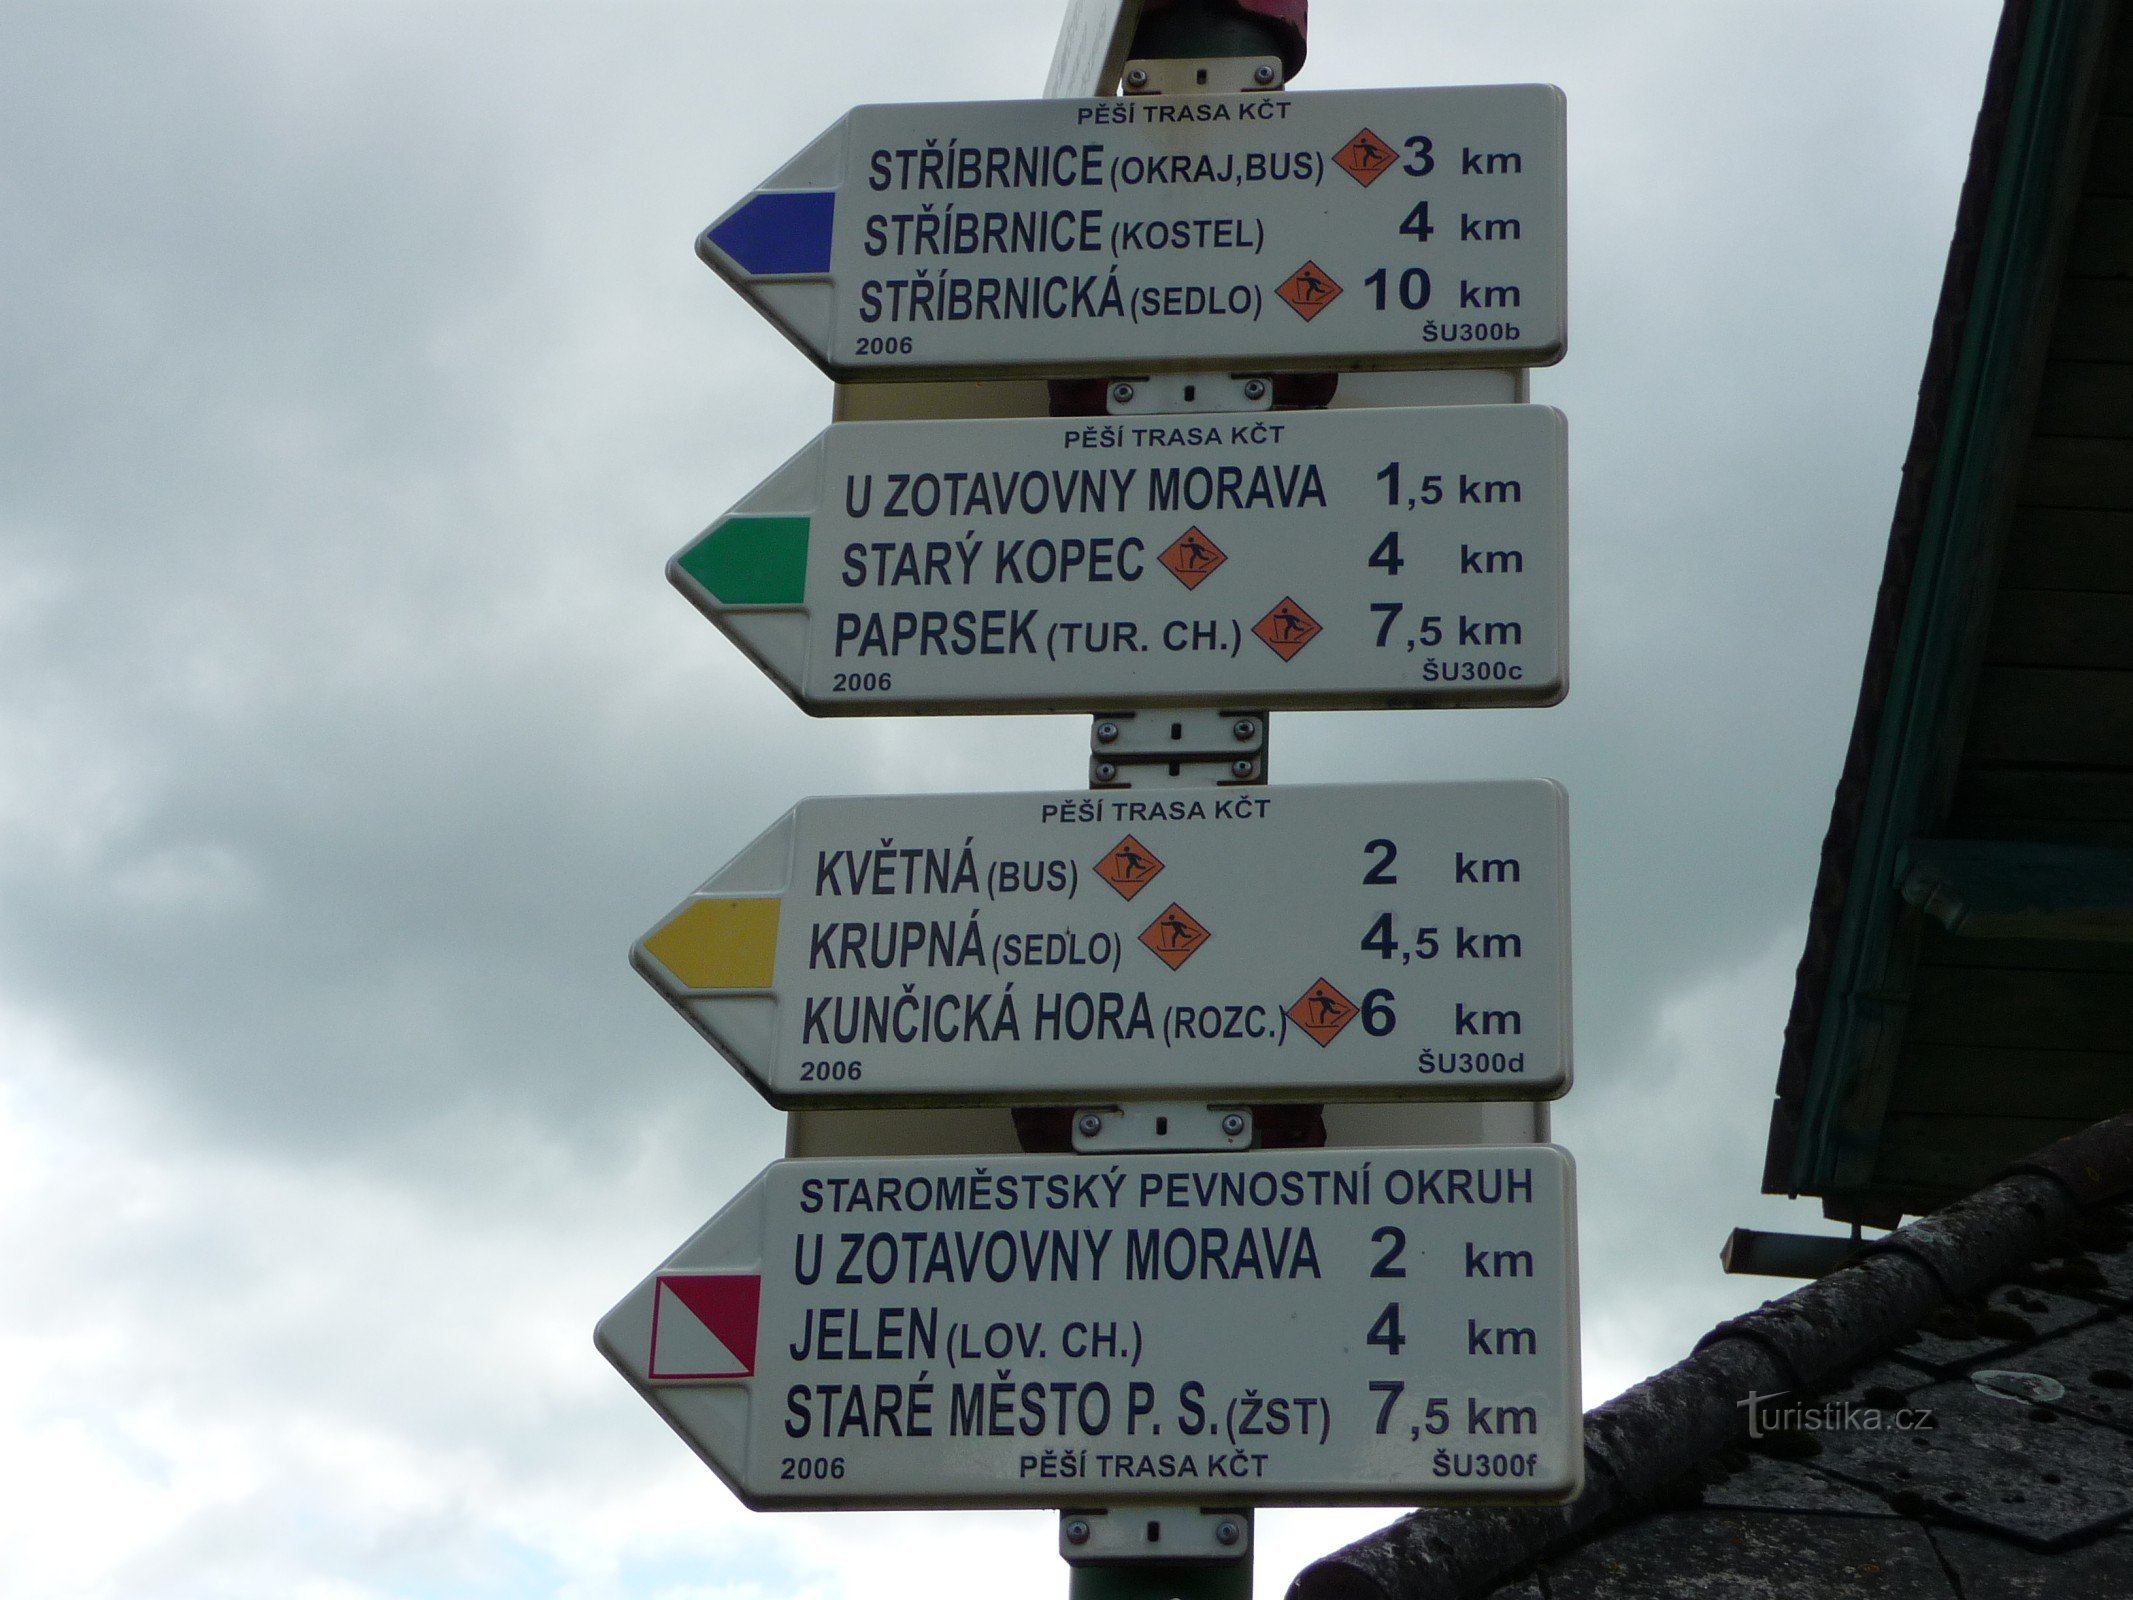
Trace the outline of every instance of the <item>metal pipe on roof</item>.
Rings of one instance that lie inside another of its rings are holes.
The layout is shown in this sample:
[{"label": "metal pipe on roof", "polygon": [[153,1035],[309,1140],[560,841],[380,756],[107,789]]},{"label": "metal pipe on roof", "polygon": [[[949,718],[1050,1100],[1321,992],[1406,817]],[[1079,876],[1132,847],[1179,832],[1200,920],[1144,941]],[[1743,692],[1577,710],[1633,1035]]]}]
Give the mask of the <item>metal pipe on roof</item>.
[{"label": "metal pipe on roof", "polygon": [[1726,1273],[1816,1280],[1838,1269],[1863,1248],[1856,1236],[1796,1234],[1735,1227],[1721,1250],[1721,1266]]}]

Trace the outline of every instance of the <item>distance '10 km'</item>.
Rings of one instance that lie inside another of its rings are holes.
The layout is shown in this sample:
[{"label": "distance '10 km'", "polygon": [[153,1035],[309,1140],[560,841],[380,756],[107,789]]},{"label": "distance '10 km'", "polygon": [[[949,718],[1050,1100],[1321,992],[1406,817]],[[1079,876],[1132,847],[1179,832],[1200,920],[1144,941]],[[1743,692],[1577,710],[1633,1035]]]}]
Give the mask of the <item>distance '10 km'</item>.
[{"label": "distance '10 km'", "polygon": [[1184,369],[1309,370],[1549,364],[1566,340],[1564,101],[1549,85],[858,107],[703,232],[698,254],[834,377],[1108,374]]}]

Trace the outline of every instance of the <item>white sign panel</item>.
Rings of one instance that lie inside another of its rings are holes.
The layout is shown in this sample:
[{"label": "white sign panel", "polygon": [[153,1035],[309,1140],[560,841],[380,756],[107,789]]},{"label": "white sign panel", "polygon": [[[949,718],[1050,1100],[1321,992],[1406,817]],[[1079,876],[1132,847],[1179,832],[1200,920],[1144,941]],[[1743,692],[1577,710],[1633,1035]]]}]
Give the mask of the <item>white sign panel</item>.
[{"label": "white sign panel", "polygon": [[1361,785],[804,800],[634,946],[632,963],[774,1103],[1065,1103],[1223,1094],[1250,1100],[1555,1098],[1570,1084],[1566,798],[1555,783],[1533,780],[1439,785]]},{"label": "white sign panel", "polygon": [[741,1498],[755,1508],[1022,1506],[1158,1501],[1234,1504],[1565,1500],[1577,1491],[1582,1463],[1573,1177],[1569,1155],[1547,1145],[1189,1155],[780,1162],[772,1166],[600,1322],[599,1348]]},{"label": "white sign panel", "polygon": [[1566,428],[1560,412],[1531,405],[1089,419],[851,423],[829,429],[670,563],[669,578],[811,714],[1097,710],[1197,704],[1277,708],[1548,705],[1566,693]]},{"label": "white sign panel", "polygon": [[1558,88],[1530,85],[1350,92],[859,106],[700,236],[698,253],[835,378],[978,376],[1028,372],[1115,374],[1219,366],[1324,369],[1550,364],[1565,348],[1565,104]]}]

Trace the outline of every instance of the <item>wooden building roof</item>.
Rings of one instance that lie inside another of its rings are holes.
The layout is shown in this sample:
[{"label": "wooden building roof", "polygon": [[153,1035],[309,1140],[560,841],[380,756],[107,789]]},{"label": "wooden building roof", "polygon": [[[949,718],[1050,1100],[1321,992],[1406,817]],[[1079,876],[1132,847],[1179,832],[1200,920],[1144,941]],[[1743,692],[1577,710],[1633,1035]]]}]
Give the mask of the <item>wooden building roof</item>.
[{"label": "wooden building roof", "polygon": [[1687,1357],[1585,1415],[1585,1485],[1567,1505],[1419,1510],[1310,1565],[1291,1584],[1288,1600],[1972,1600],[1978,1597],[2121,1596],[2133,1590],[2133,1203],[2133,1115],[2046,1147],[1963,1200],[1861,1248],[1850,1261],[1815,1282],[1709,1331]]},{"label": "wooden building roof", "polygon": [[1831,1216],[1885,1226],[1966,1193],[2020,1153],[2133,1105],[2133,31],[2115,0],[2010,0],[1995,46],[1904,471],[1850,747],[1833,808],[1782,1057],[1763,1182],[1767,1192],[1819,1195]]}]

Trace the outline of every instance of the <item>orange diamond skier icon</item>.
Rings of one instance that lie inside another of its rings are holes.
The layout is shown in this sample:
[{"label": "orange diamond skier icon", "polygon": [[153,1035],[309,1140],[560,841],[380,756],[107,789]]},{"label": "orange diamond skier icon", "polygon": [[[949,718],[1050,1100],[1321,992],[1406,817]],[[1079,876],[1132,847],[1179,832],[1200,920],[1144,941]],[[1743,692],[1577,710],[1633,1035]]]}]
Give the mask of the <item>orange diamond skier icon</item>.
[{"label": "orange diamond skier icon", "polygon": [[1322,1047],[1326,1046],[1357,1016],[1357,1008],[1337,989],[1321,977],[1289,1008],[1285,1015]]},{"label": "orange diamond skier icon", "polygon": [[1289,661],[1324,630],[1293,598],[1286,597],[1253,627],[1252,632],[1285,662]]},{"label": "orange diamond skier icon", "polygon": [[1395,155],[1389,144],[1366,127],[1333,156],[1333,161],[1366,188],[1391,168]]},{"label": "orange diamond skier icon", "polygon": [[1140,936],[1140,941],[1173,970],[1179,969],[1211,936],[1209,931],[1176,903],[1172,903]]},{"label": "orange diamond skier icon", "polygon": [[1274,290],[1276,294],[1307,322],[1311,320],[1343,292],[1340,286],[1314,262],[1308,261]]},{"label": "orange diamond skier icon", "polygon": [[1129,834],[1094,866],[1093,871],[1129,902],[1163,870],[1164,864],[1151,850]]},{"label": "orange diamond skier icon", "polygon": [[1226,554],[1195,526],[1190,528],[1157,556],[1158,561],[1189,590],[1194,589],[1227,560]]}]

